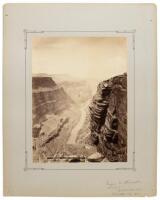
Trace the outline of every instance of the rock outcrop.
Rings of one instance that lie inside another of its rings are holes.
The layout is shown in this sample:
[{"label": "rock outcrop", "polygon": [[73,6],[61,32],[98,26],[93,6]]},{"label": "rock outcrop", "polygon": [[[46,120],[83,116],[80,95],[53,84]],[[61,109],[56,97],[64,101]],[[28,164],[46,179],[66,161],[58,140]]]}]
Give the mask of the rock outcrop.
[{"label": "rock outcrop", "polygon": [[89,106],[90,112],[90,124],[91,138],[93,143],[97,146],[97,150],[101,153],[111,162],[123,162],[127,161],[127,75],[125,72],[124,74],[114,77],[108,80],[103,81],[98,85],[96,94],[93,98],[91,105]]},{"label": "rock outcrop", "polygon": [[98,153],[95,153],[89,156],[87,159],[89,162],[101,162],[103,160],[104,156],[101,154],[97,152]]},{"label": "rock outcrop", "polygon": [[53,114],[57,114],[68,108],[73,102],[70,97],[66,94],[63,88],[58,86],[53,80],[51,77],[32,77],[32,107],[33,121],[33,125],[45,121],[47,115]]}]

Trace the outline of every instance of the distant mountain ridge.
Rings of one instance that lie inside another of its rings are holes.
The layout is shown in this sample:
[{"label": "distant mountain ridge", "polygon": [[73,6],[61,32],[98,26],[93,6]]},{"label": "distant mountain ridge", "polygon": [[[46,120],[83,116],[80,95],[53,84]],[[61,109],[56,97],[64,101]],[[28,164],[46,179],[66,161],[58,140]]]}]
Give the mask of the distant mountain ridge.
[{"label": "distant mountain ridge", "polygon": [[36,76],[32,78],[32,89],[45,88],[52,88],[56,86],[55,80],[54,82],[53,79],[50,77],[48,77],[44,76],[46,77],[39,76],[41,77]]}]

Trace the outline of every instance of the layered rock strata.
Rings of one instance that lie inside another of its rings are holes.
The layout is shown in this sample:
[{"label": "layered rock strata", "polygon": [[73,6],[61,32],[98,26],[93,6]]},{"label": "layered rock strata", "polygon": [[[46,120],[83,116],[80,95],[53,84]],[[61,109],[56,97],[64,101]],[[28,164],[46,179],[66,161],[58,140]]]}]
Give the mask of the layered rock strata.
[{"label": "layered rock strata", "polygon": [[32,77],[32,107],[33,121],[33,125],[40,123],[45,120],[47,115],[53,114],[57,114],[68,108],[73,102],[70,98],[65,92],[63,88],[58,86],[52,79],[51,77]]},{"label": "layered rock strata", "polygon": [[123,74],[104,81],[99,84],[97,88],[97,91],[94,97],[93,97],[91,105],[89,106],[90,112],[90,124],[91,138],[93,143],[97,146],[97,150],[103,154],[109,161],[114,162],[123,162],[127,161],[127,74],[125,73]]}]

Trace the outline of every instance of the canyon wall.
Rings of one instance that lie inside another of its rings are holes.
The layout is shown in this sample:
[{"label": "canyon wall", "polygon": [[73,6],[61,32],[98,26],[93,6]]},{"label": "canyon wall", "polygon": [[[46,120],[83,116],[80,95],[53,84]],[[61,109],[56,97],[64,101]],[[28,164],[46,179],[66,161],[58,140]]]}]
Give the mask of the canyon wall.
[{"label": "canyon wall", "polygon": [[96,94],[95,94],[89,107],[90,113],[90,125],[91,139],[93,144],[97,146],[97,150],[101,153],[111,162],[127,162],[127,74],[125,73],[114,77],[108,80],[103,81],[98,85]]},{"label": "canyon wall", "polygon": [[57,114],[68,108],[73,102],[70,97],[66,94],[63,88],[58,86],[53,80],[51,77],[32,77],[32,111],[33,125],[39,123],[40,123],[45,120],[47,115],[53,114]]}]

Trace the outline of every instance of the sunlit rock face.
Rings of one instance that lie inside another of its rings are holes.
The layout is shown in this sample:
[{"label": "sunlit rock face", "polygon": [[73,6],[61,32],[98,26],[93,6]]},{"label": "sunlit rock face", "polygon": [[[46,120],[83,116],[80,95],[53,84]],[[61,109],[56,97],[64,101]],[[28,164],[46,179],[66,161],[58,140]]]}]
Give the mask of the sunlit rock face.
[{"label": "sunlit rock face", "polygon": [[40,123],[45,120],[47,115],[53,114],[57,114],[68,108],[72,103],[72,101],[68,95],[65,92],[63,88],[58,86],[53,80],[51,77],[32,77],[32,107],[33,121],[33,125],[37,123]]},{"label": "sunlit rock face", "polygon": [[93,97],[91,105],[89,106],[90,110],[90,129],[92,142],[97,146],[97,150],[103,154],[109,161],[114,162],[127,162],[127,75],[125,72],[124,74],[114,77],[108,80],[103,81],[98,85],[96,94]]}]

